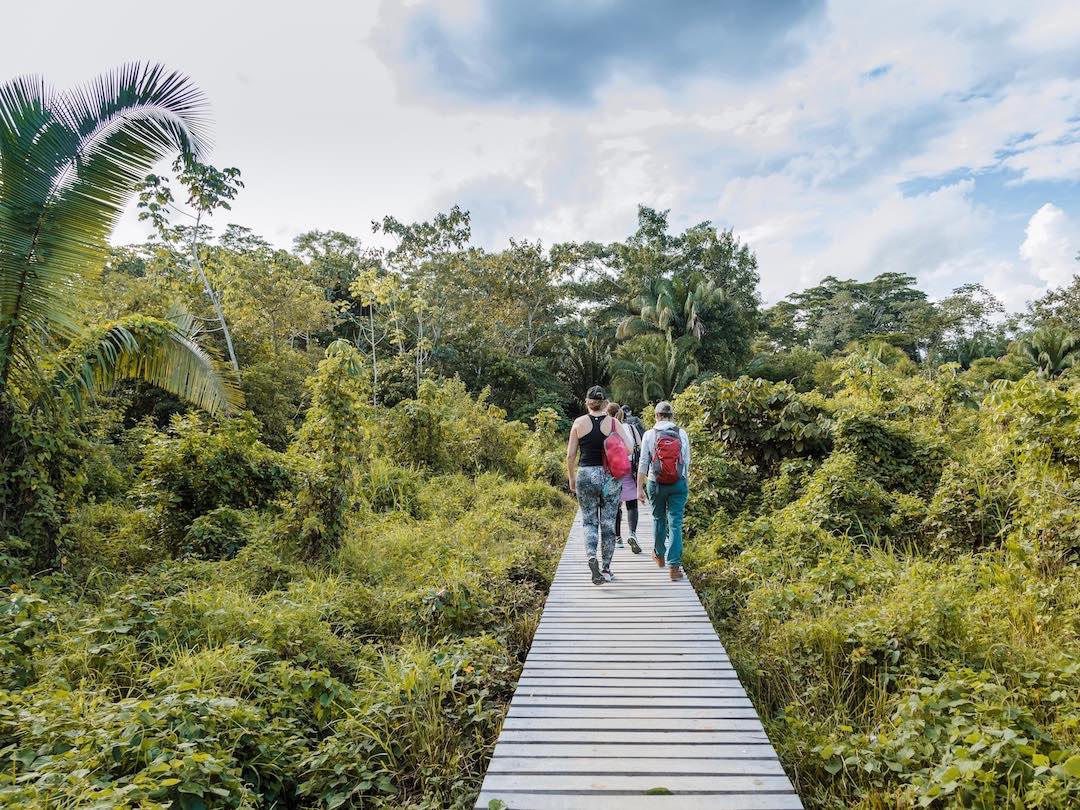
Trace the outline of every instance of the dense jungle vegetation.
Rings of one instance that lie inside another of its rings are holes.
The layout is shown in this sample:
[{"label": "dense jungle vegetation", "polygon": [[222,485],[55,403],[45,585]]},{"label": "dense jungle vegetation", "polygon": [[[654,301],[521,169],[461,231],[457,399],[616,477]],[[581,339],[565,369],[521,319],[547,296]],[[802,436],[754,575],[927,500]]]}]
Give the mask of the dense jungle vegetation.
[{"label": "dense jungle vegetation", "polygon": [[[414,224],[387,215],[363,235],[311,230],[285,249],[226,219],[242,173],[207,165],[199,93],[181,76],[133,65],[59,101],[30,79],[0,89],[0,576],[0,805],[28,807],[469,808],[524,659],[574,507],[564,492],[564,429],[592,383],[647,415],[654,400],[671,397],[696,446],[686,564],[808,807],[1064,807],[1080,801],[1080,356],[1080,277],[1012,314],[978,284],[931,302],[909,275],[884,274],[867,281],[832,279],[763,308],[752,248],[710,222],[673,232],[666,213],[642,206],[636,231],[620,242],[544,245],[523,239],[496,251],[472,244],[469,213],[456,208]],[[134,202],[155,233],[145,244],[108,247],[116,216]],[[176,158],[169,176],[152,175],[160,160]]]}]

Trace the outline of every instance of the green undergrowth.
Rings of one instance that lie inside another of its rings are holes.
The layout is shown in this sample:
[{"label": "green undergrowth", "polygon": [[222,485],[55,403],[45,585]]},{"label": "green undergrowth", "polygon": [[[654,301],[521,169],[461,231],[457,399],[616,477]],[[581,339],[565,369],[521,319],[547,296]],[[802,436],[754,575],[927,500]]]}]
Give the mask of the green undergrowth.
[{"label": "green undergrowth", "polygon": [[711,381],[683,393],[675,408],[688,417],[699,461],[692,488],[687,566],[806,806],[818,808],[999,807],[1076,807],[1080,795],[1080,486],[1080,385],[1027,378],[979,390],[949,366],[934,380],[890,370],[868,357],[852,356],[831,396],[748,379]]},{"label": "green undergrowth", "polygon": [[312,382],[313,404],[293,446],[281,453],[263,445],[251,417],[216,423],[194,416],[177,417],[164,430],[139,425],[105,443],[94,463],[109,469],[113,489],[74,505],[62,535],[63,572],[18,578],[0,605],[0,805],[29,808],[438,808],[471,807],[536,624],[573,510],[568,498],[528,470],[537,451],[550,452],[557,439],[551,430],[531,433],[455,383],[427,384],[418,396],[391,409],[373,408],[348,368],[349,352],[331,353]]}]

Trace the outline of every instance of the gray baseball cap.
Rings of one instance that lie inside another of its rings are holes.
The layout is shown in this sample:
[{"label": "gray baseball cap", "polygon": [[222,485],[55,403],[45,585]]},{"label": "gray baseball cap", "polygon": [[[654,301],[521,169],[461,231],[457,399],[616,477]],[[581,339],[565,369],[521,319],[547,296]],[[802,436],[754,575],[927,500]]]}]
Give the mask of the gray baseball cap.
[{"label": "gray baseball cap", "polygon": [[654,411],[656,415],[669,415],[673,414],[673,409],[671,403],[667,401],[662,401],[656,404],[655,411]]}]

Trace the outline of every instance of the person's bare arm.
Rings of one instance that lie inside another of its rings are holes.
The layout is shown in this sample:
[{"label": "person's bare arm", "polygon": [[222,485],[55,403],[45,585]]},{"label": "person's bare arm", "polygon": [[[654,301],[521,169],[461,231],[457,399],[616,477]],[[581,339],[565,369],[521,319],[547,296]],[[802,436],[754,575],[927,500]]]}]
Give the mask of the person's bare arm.
[{"label": "person's bare arm", "polygon": [[577,421],[575,421],[571,428],[567,449],[566,464],[569,490],[571,494],[576,496],[576,473],[579,439],[577,435]]}]

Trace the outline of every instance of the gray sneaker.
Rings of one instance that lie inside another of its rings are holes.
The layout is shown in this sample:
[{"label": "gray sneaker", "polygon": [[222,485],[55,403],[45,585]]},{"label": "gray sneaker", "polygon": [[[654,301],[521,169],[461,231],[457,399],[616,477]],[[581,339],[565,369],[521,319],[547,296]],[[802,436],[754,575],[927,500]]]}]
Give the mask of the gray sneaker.
[{"label": "gray sneaker", "polygon": [[604,583],[605,581],[600,571],[599,564],[595,558],[590,558],[588,562],[591,574],[592,581],[594,585],[599,585]]},{"label": "gray sneaker", "polygon": [[631,534],[627,541],[629,546],[631,550],[634,554],[641,554],[641,548],[639,544],[635,535]]},{"label": "gray sneaker", "polygon": [[613,580],[613,574],[609,567],[601,570],[601,575],[605,582],[609,582]]},{"label": "gray sneaker", "polygon": [[624,547],[624,542],[621,536],[617,536],[615,539],[615,543],[616,547]]}]

